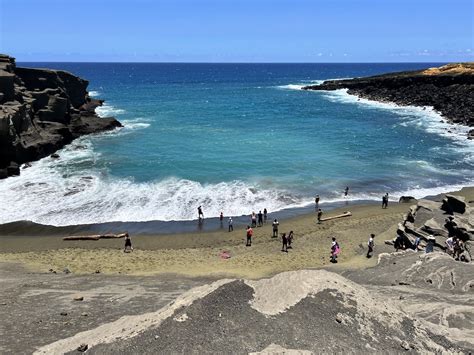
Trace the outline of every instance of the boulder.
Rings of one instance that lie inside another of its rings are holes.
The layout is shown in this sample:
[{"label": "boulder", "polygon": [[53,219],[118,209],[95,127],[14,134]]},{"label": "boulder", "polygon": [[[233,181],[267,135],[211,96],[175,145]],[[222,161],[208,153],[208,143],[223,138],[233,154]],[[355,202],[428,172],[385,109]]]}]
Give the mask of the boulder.
[{"label": "boulder", "polygon": [[422,199],[418,201],[417,206],[417,210],[421,208],[430,211],[438,210],[441,208],[442,204],[439,202],[423,199]]},{"label": "boulder", "polygon": [[399,199],[399,203],[407,203],[414,202],[412,201],[416,199],[412,196],[401,196]]},{"label": "boulder", "polygon": [[466,205],[465,198],[461,196],[457,196],[446,194],[444,199],[443,200],[442,204],[441,209],[450,214],[457,213],[459,213],[464,214],[466,210]]},{"label": "boulder", "polygon": [[0,103],[13,100],[15,97],[15,87],[14,89],[15,75],[12,73],[8,72],[4,70],[0,70],[0,92],[3,94]]},{"label": "boulder", "polygon": [[8,173],[6,168],[1,169],[0,167],[0,179],[3,179],[8,177]]},{"label": "boulder", "polygon": [[442,236],[446,238],[448,237],[448,231],[433,218],[430,218],[432,219],[427,220],[422,228],[422,230],[427,232],[429,234]]},{"label": "boulder", "polygon": [[20,175],[20,166],[15,162],[11,162],[9,166],[7,168],[7,172],[8,176]]}]

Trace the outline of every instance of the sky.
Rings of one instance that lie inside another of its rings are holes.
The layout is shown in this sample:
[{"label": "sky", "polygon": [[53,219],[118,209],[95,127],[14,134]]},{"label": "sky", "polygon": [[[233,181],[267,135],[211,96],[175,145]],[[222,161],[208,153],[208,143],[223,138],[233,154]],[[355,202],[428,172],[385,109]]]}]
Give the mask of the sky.
[{"label": "sky", "polygon": [[14,56],[18,61],[133,62],[442,62],[474,60],[474,0],[217,0],[0,0],[0,52]]}]

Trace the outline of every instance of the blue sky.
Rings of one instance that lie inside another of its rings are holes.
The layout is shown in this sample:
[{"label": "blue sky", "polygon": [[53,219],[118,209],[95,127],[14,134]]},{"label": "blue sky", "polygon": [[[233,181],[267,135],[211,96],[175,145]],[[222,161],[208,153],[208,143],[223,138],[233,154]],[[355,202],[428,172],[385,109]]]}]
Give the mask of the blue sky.
[{"label": "blue sky", "polygon": [[176,62],[441,62],[474,60],[474,0],[219,0],[0,0],[0,52],[15,56],[18,61],[121,61]]}]

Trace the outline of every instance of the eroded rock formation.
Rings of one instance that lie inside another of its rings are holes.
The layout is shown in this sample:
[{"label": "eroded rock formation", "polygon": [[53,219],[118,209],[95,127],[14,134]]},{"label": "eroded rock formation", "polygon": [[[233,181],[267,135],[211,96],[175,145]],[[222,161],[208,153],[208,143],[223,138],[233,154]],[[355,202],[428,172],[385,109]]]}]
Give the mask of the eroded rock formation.
[{"label": "eroded rock formation", "polygon": [[108,130],[122,126],[115,118],[100,118],[95,112],[95,108],[102,105],[103,101],[90,98],[87,90],[88,82],[65,71],[16,67],[14,58],[4,55],[0,55],[0,178],[19,174],[21,164],[39,159],[51,154],[76,138],[82,135]]}]

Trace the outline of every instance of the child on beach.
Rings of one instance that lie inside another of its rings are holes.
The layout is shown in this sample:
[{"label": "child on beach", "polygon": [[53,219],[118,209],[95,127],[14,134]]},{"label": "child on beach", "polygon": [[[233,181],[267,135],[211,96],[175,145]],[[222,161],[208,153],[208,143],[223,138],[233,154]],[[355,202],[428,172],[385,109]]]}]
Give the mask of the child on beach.
[{"label": "child on beach", "polygon": [[252,212],[251,218],[251,222],[252,228],[255,228],[257,225],[257,220],[255,212]]},{"label": "child on beach", "polygon": [[131,239],[128,233],[125,233],[125,241],[124,252],[128,253],[129,252],[133,251],[132,242],[131,244]]},{"label": "child on beach", "polygon": [[321,222],[321,220],[323,213],[322,209],[319,208],[318,210],[317,217],[317,223],[320,224]]},{"label": "child on beach", "polygon": [[278,229],[279,223],[277,219],[275,219],[272,224],[273,229],[273,233],[272,237],[275,238],[279,237],[278,236]]},{"label": "child on beach", "polygon": [[286,234],[287,233],[283,233],[282,236],[282,247],[281,251],[283,252],[287,252],[288,254],[288,240]]},{"label": "child on beach", "polygon": [[340,248],[338,242],[337,242],[335,237],[332,237],[331,250],[331,262],[333,263],[337,263],[337,257],[340,252]]},{"label": "child on beach", "polygon": [[233,222],[232,217],[229,217],[228,224],[228,232],[234,231],[233,230]]},{"label": "child on beach", "polygon": [[246,246],[251,246],[252,240],[253,232],[252,228],[248,225],[247,227],[246,234],[247,239]]},{"label": "child on beach", "polygon": [[368,258],[372,257],[373,250],[374,246],[374,241],[375,235],[373,234],[371,234],[369,239],[368,242],[368,249],[366,257]]},{"label": "child on beach", "polygon": [[287,249],[292,249],[292,248],[291,244],[292,246],[293,235],[293,231],[291,230],[288,235],[287,237],[288,241],[288,245]]}]

